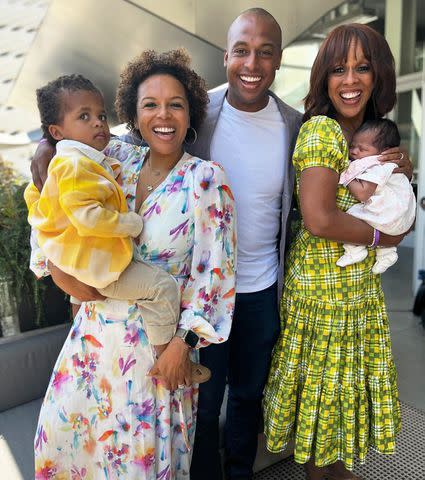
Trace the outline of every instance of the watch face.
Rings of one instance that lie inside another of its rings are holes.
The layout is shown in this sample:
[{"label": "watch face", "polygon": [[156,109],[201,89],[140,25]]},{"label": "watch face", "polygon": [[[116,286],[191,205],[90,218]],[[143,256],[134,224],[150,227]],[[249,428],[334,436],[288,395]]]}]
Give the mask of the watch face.
[{"label": "watch face", "polygon": [[199,340],[199,336],[194,332],[190,330],[188,330],[185,337],[185,341],[190,347],[194,348],[197,344]]}]

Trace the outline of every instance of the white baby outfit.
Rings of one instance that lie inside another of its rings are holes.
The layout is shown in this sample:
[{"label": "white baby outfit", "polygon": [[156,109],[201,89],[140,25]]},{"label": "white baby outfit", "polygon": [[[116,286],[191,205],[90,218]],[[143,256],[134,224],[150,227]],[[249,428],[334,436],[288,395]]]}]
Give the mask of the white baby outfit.
[{"label": "white baby outfit", "polygon": [[[348,168],[341,174],[339,183],[346,186],[355,179],[368,181],[377,184],[375,192],[367,201],[358,203],[349,208],[347,213],[366,222],[381,232],[391,235],[399,235],[409,230],[415,219],[416,201],[412,187],[405,175],[400,173],[392,173],[398,165],[390,162],[380,163],[378,154],[362,158],[351,162]],[[397,261],[398,257],[396,247],[386,248],[379,247],[376,251],[376,261],[372,269],[375,274],[382,273]],[[344,244],[345,254],[337,261],[337,265],[342,267],[362,261],[368,256],[367,246]]]}]

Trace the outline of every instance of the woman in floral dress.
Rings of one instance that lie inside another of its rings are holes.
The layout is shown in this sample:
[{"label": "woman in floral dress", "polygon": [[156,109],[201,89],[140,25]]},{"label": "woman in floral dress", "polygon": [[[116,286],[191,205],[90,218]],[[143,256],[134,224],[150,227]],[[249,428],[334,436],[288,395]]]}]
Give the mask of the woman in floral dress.
[{"label": "woman in floral dress", "polygon": [[[101,479],[160,480],[189,479],[190,460],[196,422],[197,386],[191,384],[188,346],[176,336],[157,360],[153,347],[148,343],[138,303],[97,300],[83,303],[76,316],[70,332],[56,363],[40,414],[35,441],[35,479],[97,480]],[[189,58],[180,50],[160,55],[148,51],[126,67],[119,86],[116,105],[120,118],[141,134],[150,148],[136,147],[117,140],[111,141],[105,153],[122,161],[123,188],[130,210],[139,211],[144,220],[144,228],[134,256],[164,268],[180,283],[182,293],[180,327],[199,335],[198,348],[225,341],[229,335],[234,304],[235,259],[234,208],[233,198],[222,168],[184,153],[182,146],[184,139],[199,127],[205,113],[207,97],[203,81],[189,68]],[[54,279],[76,297],[100,298],[96,292],[53,268]],[[194,348],[189,355],[196,361],[197,352]],[[173,391],[165,387],[178,385]]]},{"label": "woman in floral dress", "polygon": [[[387,43],[381,35],[367,26],[352,24],[336,28],[323,43],[312,68],[310,90],[306,100],[305,122],[300,131],[293,158],[296,175],[296,189],[303,220],[288,257],[284,292],[281,305],[282,331],[274,351],[271,369],[265,395],[265,427],[268,449],[274,452],[284,450],[291,440],[295,441],[295,462],[305,464],[308,480],[346,480],[359,478],[351,472],[356,455],[363,462],[370,446],[387,455],[394,452],[396,435],[400,429],[400,415],[395,368],[392,356],[388,320],[379,276],[371,272],[375,259],[373,249],[364,261],[344,268],[335,265],[343,251],[342,242],[366,245],[396,245],[402,237],[389,237],[344,212],[356,202],[346,187],[338,184],[340,173],[349,166],[348,147],[354,131],[368,118],[380,118],[391,110],[395,102],[395,82],[394,61]],[[390,149],[382,159],[396,161],[403,157],[398,149]]]}]

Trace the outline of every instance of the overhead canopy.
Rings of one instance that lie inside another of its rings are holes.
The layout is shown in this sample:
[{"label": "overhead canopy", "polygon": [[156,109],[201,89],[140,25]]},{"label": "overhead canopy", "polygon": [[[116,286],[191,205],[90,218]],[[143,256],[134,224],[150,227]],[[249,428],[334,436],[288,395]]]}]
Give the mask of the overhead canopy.
[{"label": "overhead canopy", "polygon": [[215,87],[226,80],[223,65],[223,54],[228,26],[241,11],[252,6],[260,6],[269,10],[283,27],[285,45],[290,42],[323,14],[341,2],[333,0],[287,2],[274,0],[260,2],[217,0],[136,0],[132,1],[120,0],[53,0],[27,56],[23,67],[17,79],[8,103],[35,113],[35,88],[64,73],[82,73],[96,83],[104,93],[110,113],[111,112],[119,74],[125,64],[143,50],[148,48],[163,51],[182,46],[188,49],[193,59],[193,66],[207,81],[209,88]]}]

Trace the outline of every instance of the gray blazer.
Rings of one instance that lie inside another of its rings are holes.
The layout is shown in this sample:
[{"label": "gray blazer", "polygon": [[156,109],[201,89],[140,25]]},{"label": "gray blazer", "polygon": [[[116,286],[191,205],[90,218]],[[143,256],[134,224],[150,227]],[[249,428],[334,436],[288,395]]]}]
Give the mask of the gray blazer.
[{"label": "gray blazer", "polygon": [[[279,297],[281,292],[283,282],[285,249],[288,218],[291,208],[295,174],[291,160],[302,119],[302,114],[283,102],[273,93],[269,91],[269,95],[273,97],[276,101],[288,134],[287,143],[289,147],[287,169],[284,178],[281,219],[281,225],[279,245],[279,267],[278,271],[279,293]],[[186,151],[190,154],[201,158],[207,160],[211,159],[210,148],[212,139],[227,91],[227,86],[224,87],[209,94],[210,100],[206,118],[198,133],[197,141],[192,145],[186,147]]]}]

